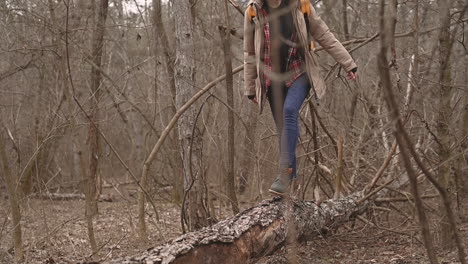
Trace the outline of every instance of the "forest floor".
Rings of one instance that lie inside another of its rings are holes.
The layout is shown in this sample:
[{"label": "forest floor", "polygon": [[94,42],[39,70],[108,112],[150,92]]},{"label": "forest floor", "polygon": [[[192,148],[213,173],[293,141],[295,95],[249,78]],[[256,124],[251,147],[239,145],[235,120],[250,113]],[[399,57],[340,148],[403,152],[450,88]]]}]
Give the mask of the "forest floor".
[{"label": "forest floor", "polygon": [[[23,241],[25,252],[25,263],[71,263],[82,261],[110,259],[137,254],[147,248],[161,244],[181,234],[179,207],[167,201],[161,200],[156,202],[160,220],[158,223],[151,207],[147,208],[148,215],[149,243],[145,245],[139,242],[137,235],[137,215],[136,196],[128,192],[123,195],[113,195],[114,202],[99,202],[99,214],[94,223],[96,236],[100,248],[97,256],[91,256],[88,240],[86,222],[84,218],[84,200],[64,201],[57,201],[30,199],[23,203],[22,212]],[[270,263],[351,264],[383,263],[394,264],[405,264],[428,263],[423,246],[418,235],[418,227],[413,222],[404,220],[404,218],[392,217],[396,212],[392,211],[386,215],[366,214],[363,218],[376,220],[380,227],[358,220],[348,224],[323,238],[318,238],[303,244],[284,247],[271,256],[267,256],[257,261],[262,264]],[[11,246],[11,220],[9,216],[9,205],[7,197],[0,196],[0,263],[13,263],[14,252]],[[441,264],[458,263],[456,251],[436,250]],[[466,245],[468,245],[468,222],[459,226]],[[229,212],[219,210],[219,220]],[[243,204],[243,208],[247,208],[249,204]]]}]

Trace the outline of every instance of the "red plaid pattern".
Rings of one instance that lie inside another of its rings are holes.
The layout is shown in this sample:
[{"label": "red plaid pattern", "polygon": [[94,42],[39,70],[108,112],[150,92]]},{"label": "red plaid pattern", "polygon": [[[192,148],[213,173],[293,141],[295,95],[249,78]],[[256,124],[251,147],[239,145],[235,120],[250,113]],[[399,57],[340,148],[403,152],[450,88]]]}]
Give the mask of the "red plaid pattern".
[{"label": "red plaid pattern", "polygon": [[[302,65],[304,61],[297,47],[289,47],[288,52],[288,56],[286,62],[286,67],[287,71],[292,77],[285,82],[286,87],[290,87],[294,81],[304,73]],[[262,8],[262,12],[265,19],[265,23],[263,28],[265,37],[264,44],[265,45],[263,62],[264,64],[264,76],[265,86],[267,90],[271,85],[271,79],[268,77],[272,70],[271,59],[271,47],[270,26],[268,20],[268,14],[266,10]],[[297,34],[293,33],[291,37],[291,42],[296,43],[297,39]]]}]

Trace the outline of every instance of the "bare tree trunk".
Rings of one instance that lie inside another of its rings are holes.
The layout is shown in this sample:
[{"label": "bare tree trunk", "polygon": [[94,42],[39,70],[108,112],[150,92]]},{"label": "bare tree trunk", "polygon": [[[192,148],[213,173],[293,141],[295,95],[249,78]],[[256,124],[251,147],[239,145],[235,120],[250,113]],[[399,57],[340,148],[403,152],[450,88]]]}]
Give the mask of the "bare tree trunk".
[{"label": "bare tree trunk", "polygon": [[[354,120],[355,112],[357,105],[358,101],[359,93],[358,91],[354,90],[352,96],[348,118],[349,118],[349,127],[346,131],[353,131],[352,129]],[[342,0],[342,23],[345,40],[349,40],[350,36],[348,18],[348,14],[347,9],[348,1],[346,0]]]},{"label": "bare tree trunk", "polygon": [[344,131],[343,133],[339,135],[338,142],[337,167],[334,181],[335,185],[335,191],[333,197],[334,199],[338,199],[341,198],[344,190],[344,183],[343,176],[344,178],[343,171],[343,163],[344,163],[343,159],[343,155],[344,135]]},{"label": "bare tree trunk", "polygon": [[239,212],[239,207],[236,194],[234,171],[234,156],[235,152],[234,143],[234,116],[233,109],[234,111],[233,84],[232,60],[230,32],[231,24],[227,0],[224,1],[226,22],[226,29],[220,27],[219,30],[223,44],[224,59],[226,74],[226,89],[227,103],[230,109],[228,109],[228,126],[227,130],[228,134],[227,138],[228,142],[227,154],[228,160],[226,178],[226,186],[227,196],[231,205],[233,213],[236,214]]},{"label": "bare tree trunk", "polygon": [[[392,36],[395,34],[396,27],[397,21],[397,12],[398,4],[397,0],[390,0],[388,4],[388,23],[387,25],[389,34],[392,34]],[[391,44],[392,62],[393,66],[397,67],[396,62],[396,51],[395,38],[391,37]]]},{"label": "bare tree trunk", "polygon": [[327,23],[327,25],[332,27],[334,26],[339,27],[340,24],[338,19],[333,11],[338,1],[324,0],[323,3],[325,8],[324,13],[324,17]]},{"label": "bare tree trunk", "polygon": [[159,48],[159,43],[158,39],[159,39],[158,35],[160,34],[160,25],[162,24],[161,9],[161,4],[159,0],[159,9],[157,8],[158,0],[153,0],[153,10],[152,14],[153,28],[153,41],[151,42],[153,51],[154,61],[154,75],[153,79],[154,83],[153,88],[154,96],[153,101],[154,99],[154,114],[157,115],[157,104],[159,101],[158,89],[159,73],[158,65],[160,64],[158,60]]},{"label": "bare tree trunk", "polygon": [[90,117],[91,123],[89,127],[88,139],[89,149],[89,171],[87,176],[86,189],[86,215],[88,227],[88,234],[93,253],[97,252],[97,246],[94,233],[93,224],[93,217],[98,213],[97,198],[99,196],[101,187],[98,174],[98,167],[100,156],[98,129],[99,109],[98,111],[99,103],[101,79],[101,74],[98,69],[101,65],[104,43],[103,39],[105,31],[105,26],[108,7],[108,0],[100,0],[97,15],[97,20],[93,34],[92,45],[92,57],[90,58],[97,67],[92,67],[90,76],[91,84],[91,110]]},{"label": "bare tree trunk", "polygon": [[[6,133],[4,130],[7,128],[0,127],[0,162],[2,165],[1,169],[4,176],[5,181],[9,197],[10,204],[12,216],[13,236],[13,241],[15,252],[15,258],[18,262],[22,260],[24,256],[23,252],[22,243],[21,218],[21,212],[16,189],[17,184],[15,179],[12,174],[9,164],[5,149],[6,147],[5,140],[6,142]],[[0,125],[4,126],[1,121]]]},{"label": "bare tree trunk", "polygon": [[[414,36],[414,40],[412,49],[413,51],[413,55],[411,58],[409,71],[408,86],[405,102],[405,110],[408,110],[414,94],[419,82],[419,58],[420,60],[419,51],[420,45],[419,40],[420,36],[419,29],[419,1],[416,0],[414,6],[414,12],[413,29],[415,33]],[[416,99],[416,104],[421,100]]]},{"label": "bare tree trunk", "polygon": [[[205,200],[207,193],[204,187],[204,171],[201,165],[202,157],[201,146],[201,138],[196,128],[195,119],[196,113],[192,107],[178,120],[179,137],[181,148],[181,156],[183,161],[184,175],[184,186],[186,199],[183,205],[187,210],[188,214],[183,211],[190,230],[195,230],[208,225],[208,218],[209,214]],[[177,108],[181,108],[195,93],[195,51],[193,41],[193,29],[191,7],[189,0],[181,0],[173,7],[175,23],[176,45],[175,75],[174,75],[176,87],[176,102]]]},{"label": "bare tree trunk", "polygon": [[345,40],[349,40],[350,35],[349,34],[348,16],[347,7],[347,0],[342,0],[342,13],[343,31],[345,38]]},{"label": "bare tree trunk", "polygon": [[[381,10],[380,15],[381,19],[380,23],[381,49],[378,58],[378,67],[385,94],[385,98],[389,111],[388,113],[389,119],[395,122],[396,129],[395,136],[401,151],[402,159],[408,174],[412,194],[415,200],[416,207],[420,223],[420,227],[427,254],[431,264],[435,264],[438,263],[435,253],[430,233],[428,222],[418,190],[417,181],[417,177],[410,160],[410,155],[408,151],[408,142],[405,141],[403,137],[404,129],[399,114],[398,106],[396,102],[393,94],[389,70],[389,64],[387,58],[388,47],[393,41],[393,35],[391,29],[386,26],[384,13],[385,7],[385,0],[381,0]],[[391,13],[387,21],[393,23]]]},{"label": "bare tree trunk", "polygon": [[[153,15],[156,19],[155,24],[158,32],[158,36],[161,42],[165,59],[166,67],[169,80],[169,85],[172,97],[171,112],[172,117],[176,112],[175,102],[176,100],[176,91],[174,67],[175,58],[174,53],[174,49],[170,46],[169,41],[166,30],[164,24],[162,20],[162,11],[161,0],[153,0],[153,5],[155,14]],[[176,202],[181,202],[183,194],[183,173],[179,168],[183,168],[181,157],[178,155],[174,155],[173,159],[176,164],[176,168],[174,172],[173,193],[173,200]],[[171,142],[175,142],[172,145],[176,146],[178,131],[177,126],[174,130],[173,136],[171,136]]]},{"label": "bare tree trunk", "polygon": [[[461,157],[458,161],[458,172],[459,186],[458,190],[459,196],[459,217],[464,221],[468,221],[468,180],[466,176],[468,173],[468,162],[464,159],[462,154]],[[462,100],[465,102],[463,114],[463,119],[461,123],[461,135],[468,135],[468,92],[465,92],[463,97],[466,99]],[[465,60],[464,77],[464,83],[468,83],[468,50],[465,50],[465,55],[464,62]],[[461,146],[461,151],[468,149],[468,142],[466,139]],[[468,37],[464,36],[464,43],[465,47],[468,47]]]},{"label": "bare tree trunk", "polygon": [[251,181],[253,174],[254,170],[253,166],[255,158],[255,151],[257,146],[255,138],[257,126],[258,115],[256,111],[256,107],[252,102],[247,102],[249,105],[245,107],[246,111],[246,133],[244,137],[242,145],[243,149],[240,156],[239,175],[239,193],[244,194]]},{"label": "bare tree trunk", "polygon": [[[437,107],[438,115],[436,123],[438,142],[438,148],[437,152],[439,156],[439,161],[441,164],[438,170],[439,181],[448,192],[449,199],[453,201],[455,182],[454,176],[451,171],[452,162],[447,162],[451,156],[449,126],[451,122],[451,111],[450,101],[452,96],[451,77],[451,70],[450,61],[452,46],[451,40],[450,19],[450,0],[438,0],[440,14],[439,20],[442,26],[439,37],[439,52],[440,74],[439,78],[440,84],[438,88],[438,95],[439,101]],[[442,214],[439,233],[441,237],[441,245],[447,249],[455,246],[452,239],[453,234],[446,214]],[[439,206],[441,212],[444,212],[444,203],[440,202]]]},{"label": "bare tree trunk", "polygon": [[[68,115],[70,118],[70,125],[69,132],[67,136],[70,143],[67,147],[72,156],[69,163],[70,169],[70,180],[86,177],[83,174],[80,178],[81,172],[81,158],[82,152],[80,144],[78,144],[79,138],[78,140],[79,134],[76,130],[76,117],[73,115],[75,103],[73,100],[73,92],[69,84],[67,73],[67,63],[65,45],[61,39],[61,35],[54,38],[54,43],[57,47],[57,51],[60,55],[57,59],[58,61],[57,70],[59,78],[59,83],[63,88],[63,93],[68,109]],[[57,4],[52,0],[48,0],[49,11],[51,20],[56,27],[60,27],[61,23],[57,20],[56,11]],[[80,24],[76,21],[72,21],[71,24]],[[75,20],[80,16],[74,16]]]}]

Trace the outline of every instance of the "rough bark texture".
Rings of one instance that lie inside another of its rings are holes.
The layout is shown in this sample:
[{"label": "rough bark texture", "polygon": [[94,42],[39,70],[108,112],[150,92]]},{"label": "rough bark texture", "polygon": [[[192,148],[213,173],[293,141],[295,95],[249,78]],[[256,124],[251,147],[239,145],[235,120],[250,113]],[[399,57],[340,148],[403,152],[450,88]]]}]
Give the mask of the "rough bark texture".
[{"label": "rough bark texture", "polygon": [[[169,120],[166,123],[170,122],[170,117],[174,116],[177,111],[175,104],[176,96],[176,89],[174,77],[174,67],[175,55],[174,48],[170,46],[169,39],[167,33],[166,28],[163,22],[161,0],[153,0],[154,13],[155,23],[155,27],[157,32],[157,36],[159,39],[162,46],[162,49],[165,60],[165,67],[167,70],[169,81],[169,85],[171,93],[172,98],[172,102],[170,108]],[[182,168],[182,161],[180,156],[174,155],[173,159],[176,164],[174,172],[173,193],[173,197],[174,201],[179,203],[182,201],[183,191],[183,172],[178,168]],[[170,138],[171,144],[172,145],[176,146],[178,131],[177,126]],[[178,153],[175,150],[174,153]]]},{"label": "rough bark texture", "polygon": [[[97,251],[97,245],[95,240],[92,221],[94,216],[98,213],[97,201],[100,191],[100,184],[98,178],[98,164],[100,153],[98,131],[98,120],[99,112],[98,108],[100,93],[99,89],[102,78],[100,72],[96,67],[92,67],[90,76],[91,82],[91,89],[92,93],[90,118],[92,122],[89,127],[88,141],[89,147],[89,171],[87,177],[86,189],[85,193],[86,197],[86,214],[88,226],[88,233],[92,250],[95,252]],[[105,24],[107,16],[108,4],[108,0],[101,0],[99,3],[96,26],[93,33],[92,48],[92,58],[90,58],[97,67],[101,67],[101,62],[102,58],[105,28]]]},{"label": "rough bark texture", "polygon": [[257,145],[256,142],[255,137],[257,126],[258,115],[256,111],[256,107],[254,103],[248,102],[248,105],[244,108],[246,112],[246,133],[243,139],[241,155],[239,155],[240,159],[239,174],[239,194],[244,194],[247,188],[252,181],[254,174],[254,169],[255,153]]},{"label": "rough bark texture", "polygon": [[[462,158],[460,158],[458,162],[459,188],[460,199],[459,206],[459,217],[464,221],[468,221],[468,180],[466,176],[465,177],[462,175],[468,175],[468,161]],[[463,119],[461,125],[461,131],[462,135],[468,135],[468,92],[464,93],[465,110],[463,114]],[[465,65],[464,73],[464,77],[465,83],[468,83],[468,51],[465,51],[464,65]],[[462,150],[468,149],[468,142],[465,140],[461,147],[461,151]],[[468,38],[464,38],[464,45],[468,47]]]},{"label": "rough bark texture", "polygon": [[[208,225],[208,213],[207,206],[205,202],[207,193],[204,187],[204,172],[202,166],[202,155],[201,151],[202,145],[201,138],[198,134],[195,122],[196,113],[192,107],[178,120],[179,138],[184,171],[184,186],[186,198],[183,206],[187,209],[187,213],[182,209],[183,217],[192,231]],[[195,80],[195,52],[193,38],[193,29],[191,7],[189,0],[179,1],[173,8],[174,14],[176,41],[176,52],[175,71],[174,75],[177,94],[176,95],[176,105],[179,109],[196,93]]]},{"label": "rough bark texture", "polygon": [[[0,171],[4,178],[6,185],[8,193],[11,210],[13,230],[13,243],[15,251],[15,259],[18,261],[22,260],[24,256],[23,252],[22,241],[21,218],[21,213],[20,204],[18,200],[17,193],[15,190],[16,182],[15,177],[13,177],[9,164],[5,148],[6,135],[4,135],[3,131],[0,131],[0,165],[1,163]],[[3,124],[0,122],[1,126]]]},{"label": "rough bark texture", "polygon": [[234,115],[234,107],[233,84],[232,61],[230,32],[229,34],[228,29],[231,29],[229,11],[227,1],[224,0],[226,21],[226,28],[219,27],[219,30],[222,41],[226,74],[226,99],[228,106],[232,109],[228,109],[228,125],[227,134],[228,132],[227,141],[227,157],[226,190],[233,213],[235,214],[239,213],[239,207],[236,194],[234,170],[235,143],[234,130],[235,132]]},{"label": "rough bark texture", "polygon": [[[437,151],[441,165],[438,170],[439,181],[448,192],[450,201],[454,199],[455,181],[454,176],[451,172],[452,162],[446,162],[451,156],[450,146],[451,142],[449,128],[452,117],[452,112],[450,100],[452,96],[453,90],[451,86],[452,79],[450,61],[452,46],[450,24],[450,6],[449,1],[443,0],[439,0],[439,6],[441,11],[439,17],[442,26],[439,37],[439,41],[440,85],[437,92],[437,96],[439,100],[437,107],[438,113],[436,124],[437,134],[439,142]],[[441,238],[441,245],[445,248],[450,248],[454,246],[453,239],[453,234],[446,214],[442,214],[439,231]],[[439,207],[440,211],[444,213],[444,204],[441,200]]]},{"label": "rough bark texture", "polygon": [[[369,204],[368,202],[357,203],[361,196],[359,192],[342,199],[325,201],[318,206],[314,202],[286,200],[276,198],[264,201],[258,205],[248,209],[233,217],[220,222],[214,225],[195,232],[188,233],[177,238],[165,245],[149,249],[143,253],[132,257],[110,261],[105,263],[188,263],[194,264],[201,263],[247,263],[251,260],[271,253],[287,241],[308,240],[318,235],[322,232],[339,226],[365,211]],[[295,230],[293,234],[288,234],[287,230]]]}]

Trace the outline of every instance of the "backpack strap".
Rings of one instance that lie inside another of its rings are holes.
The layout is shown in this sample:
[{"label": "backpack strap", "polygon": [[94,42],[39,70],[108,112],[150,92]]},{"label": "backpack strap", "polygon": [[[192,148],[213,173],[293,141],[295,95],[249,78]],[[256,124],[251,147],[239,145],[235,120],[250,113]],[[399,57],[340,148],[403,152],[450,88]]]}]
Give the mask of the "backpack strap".
[{"label": "backpack strap", "polygon": [[256,15],[256,10],[254,9],[253,4],[249,4],[247,8],[247,13],[249,21],[253,22],[252,21],[253,19]]},{"label": "backpack strap", "polygon": [[[311,14],[311,5],[309,0],[300,0],[301,2],[301,10],[304,15],[304,18],[306,26],[307,32],[309,32],[310,28],[309,17]],[[315,44],[313,40],[311,40],[310,43],[310,49],[313,51],[315,51]]]},{"label": "backpack strap", "polygon": [[306,16],[309,17],[311,13],[310,2],[309,0],[300,0],[301,4],[301,10],[304,15],[308,15]]},{"label": "backpack strap", "polygon": [[[309,17],[311,13],[310,2],[310,0],[300,0],[301,7],[301,11],[304,15],[305,17]],[[247,10],[249,12],[247,12],[249,20],[250,22],[256,15],[256,11],[253,6],[253,3],[252,3],[248,5]],[[307,22],[307,19],[306,20]],[[307,25],[308,27],[308,24]]]}]

